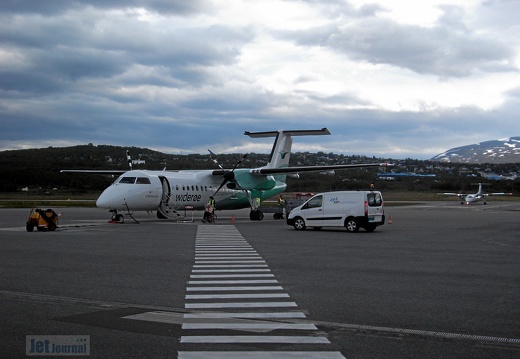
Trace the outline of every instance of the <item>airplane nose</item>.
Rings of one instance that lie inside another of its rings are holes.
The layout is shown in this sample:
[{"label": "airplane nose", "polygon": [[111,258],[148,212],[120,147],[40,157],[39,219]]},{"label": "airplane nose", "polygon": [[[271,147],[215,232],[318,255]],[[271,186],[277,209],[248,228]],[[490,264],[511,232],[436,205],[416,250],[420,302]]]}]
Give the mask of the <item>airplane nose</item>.
[{"label": "airplane nose", "polygon": [[102,208],[111,209],[112,200],[111,196],[107,193],[107,190],[105,190],[99,197],[96,202],[96,205],[98,208]]}]

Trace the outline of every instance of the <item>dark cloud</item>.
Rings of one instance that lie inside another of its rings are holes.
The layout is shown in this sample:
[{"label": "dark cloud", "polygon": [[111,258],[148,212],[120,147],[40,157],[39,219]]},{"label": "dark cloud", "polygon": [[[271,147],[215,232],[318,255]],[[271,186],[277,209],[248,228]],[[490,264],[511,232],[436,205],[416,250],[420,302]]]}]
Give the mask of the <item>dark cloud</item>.
[{"label": "dark cloud", "polygon": [[[329,65],[318,63],[314,69],[305,64],[319,50],[321,60],[332,53],[339,58],[360,63],[383,64],[412,71],[420,81],[427,77],[464,79],[476,73],[490,74],[517,70],[513,66],[516,47],[507,41],[513,37],[492,36],[465,18],[458,8],[446,7],[443,15],[433,27],[406,26],[378,16],[386,11],[381,5],[353,6],[341,0],[312,0],[291,2],[295,7],[305,3],[316,11],[316,16],[329,19],[313,29],[288,32],[261,22],[215,19],[204,22],[215,9],[205,1],[63,1],[0,1],[0,149],[23,145],[35,146],[57,142],[131,145],[187,152],[211,147],[222,152],[251,142],[242,131],[330,127],[333,137],[294,141],[341,152],[379,155],[388,153],[422,156],[427,152],[431,156],[453,146],[443,144],[449,141],[461,145],[470,128],[486,140],[500,136],[501,126],[486,126],[489,119],[513,129],[518,106],[518,91],[509,91],[502,107],[486,112],[475,107],[443,108],[435,104],[421,112],[381,110],[376,106],[377,100],[360,90],[364,84],[348,84],[350,90],[323,88],[323,83],[338,86],[338,78],[348,79],[350,74],[342,72],[342,65],[329,80],[319,67]],[[499,15],[494,4],[484,21],[492,28]],[[271,54],[264,48],[271,37],[279,40]],[[244,67],[242,56],[248,51],[248,65]],[[261,62],[254,59],[258,43]],[[506,26],[503,32],[511,34],[515,28]],[[286,68],[288,76],[278,76]],[[392,72],[394,82],[401,78]],[[135,9],[146,9],[147,14]]]},{"label": "dark cloud", "polygon": [[49,15],[59,14],[71,10],[76,10],[80,8],[91,7],[102,9],[122,9],[141,8],[158,13],[165,14],[190,15],[202,11],[210,11],[212,7],[211,2],[204,0],[192,0],[188,1],[178,0],[66,0],[36,1],[2,0],[0,4],[3,13],[21,13]]},{"label": "dark cloud", "polygon": [[499,71],[517,71],[511,64],[515,54],[508,45],[495,38],[482,36],[467,29],[463,26],[449,26],[442,22],[433,27],[429,28],[412,25],[402,25],[386,19],[368,18],[358,21],[353,21],[334,30],[323,43],[336,49],[352,59],[366,61],[375,64],[386,64],[411,70],[420,74],[428,74],[443,77],[464,77],[476,72]]}]

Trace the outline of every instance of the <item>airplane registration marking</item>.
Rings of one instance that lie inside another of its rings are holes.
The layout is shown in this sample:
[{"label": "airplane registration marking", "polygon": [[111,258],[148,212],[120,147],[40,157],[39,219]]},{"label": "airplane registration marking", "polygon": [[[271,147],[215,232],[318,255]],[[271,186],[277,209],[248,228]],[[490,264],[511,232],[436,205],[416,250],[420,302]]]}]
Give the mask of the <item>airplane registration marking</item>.
[{"label": "airplane registration marking", "polygon": [[[278,281],[269,269],[265,261],[245,240],[233,225],[217,226],[198,226],[195,248],[195,261],[186,290],[185,301],[185,308],[194,312],[185,314],[181,330],[190,330],[189,335],[182,335],[180,342],[185,345],[196,344],[215,344],[217,349],[219,344],[241,344],[245,343],[266,344],[320,345],[331,344],[327,337],[309,333],[318,329],[314,323],[304,323],[284,322],[284,320],[307,318],[303,312],[294,310],[299,306],[293,301],[289,300],[290,296],[283,291],[283,287],[278,285]],[[270,358],[272,353],[274,358],[345,358],[340,352],[326,351],[278,351],[270,352],[253,350],[236,352],[214,351],[209,352],[195,351],[178,351],[178,358],[256,358]],[[263,335],[190,335],[196,330],[245,331]],[[285,335],[265,335],[272,331],[283,331]],[[266,318],[277,322],[264,322]],[[254,313],[245,309],[255,309]],[[282,300],[269,301],[277,298]],[[233,308],[239,312],[232,312]],[[233,240],[228,239],[233,236]]]}]

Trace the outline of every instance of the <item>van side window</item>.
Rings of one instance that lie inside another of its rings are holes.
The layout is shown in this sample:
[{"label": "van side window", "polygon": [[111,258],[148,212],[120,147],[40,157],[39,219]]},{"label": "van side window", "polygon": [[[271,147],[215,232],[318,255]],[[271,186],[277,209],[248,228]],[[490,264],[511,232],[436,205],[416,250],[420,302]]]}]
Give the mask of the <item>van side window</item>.
[{"label": "van side window", "polygon": [[382,198],[380,193],[368,193],[367,196],[368,205],[371,206],[381,206],[382,204]]},{"label": "van side window", "polygon": [[306,208],[318,208],[322,206],[322,202],[323,198],[322,196],[316,196],[307,202]]}]

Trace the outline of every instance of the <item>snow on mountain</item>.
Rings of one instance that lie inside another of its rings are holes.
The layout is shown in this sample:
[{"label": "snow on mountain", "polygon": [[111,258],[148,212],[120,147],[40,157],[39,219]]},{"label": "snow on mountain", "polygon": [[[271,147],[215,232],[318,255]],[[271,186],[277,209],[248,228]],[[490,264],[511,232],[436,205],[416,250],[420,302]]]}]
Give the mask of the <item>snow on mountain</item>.
[{"label": "snow on mountain", "polygon": [[520,137],[513,137],[504,139],[494,140],[453,148],[431,158],[432,161],[459,163],[520,163]]}]

